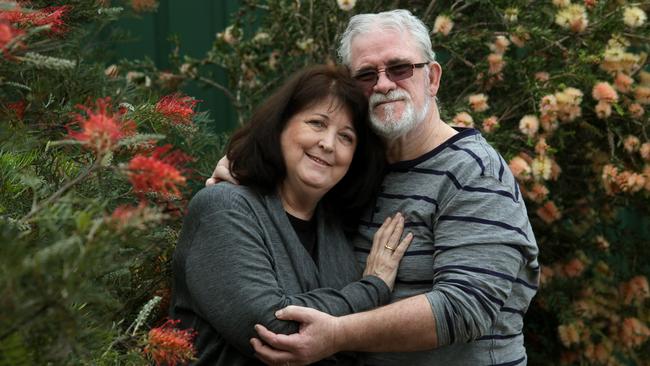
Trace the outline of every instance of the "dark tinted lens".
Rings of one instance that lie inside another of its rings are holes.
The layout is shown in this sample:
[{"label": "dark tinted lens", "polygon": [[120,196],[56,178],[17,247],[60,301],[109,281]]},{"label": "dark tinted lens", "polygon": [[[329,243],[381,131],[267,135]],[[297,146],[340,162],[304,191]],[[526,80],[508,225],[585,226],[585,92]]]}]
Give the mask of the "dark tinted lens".
[{"label": "dark tinted lens", "polygon": [[373,71],[369,71],[367,72],[363,72],[359,74],[354,77],[357,81],[364,83],[371,83],[376,81],[377,79],[377,73]]},{"label": "dark tinted lens", "polygon": [[403,64],[391,66],[386,69],[386,72],[390,79],[394,81],[401,80],[409,77],[413,75],[413,64]]}]

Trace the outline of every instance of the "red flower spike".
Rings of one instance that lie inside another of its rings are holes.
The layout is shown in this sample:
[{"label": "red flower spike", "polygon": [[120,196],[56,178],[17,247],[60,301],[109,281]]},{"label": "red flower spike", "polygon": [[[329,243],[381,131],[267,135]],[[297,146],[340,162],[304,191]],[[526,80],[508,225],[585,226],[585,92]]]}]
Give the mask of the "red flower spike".
[{"label": "red flower spike", "polygon": [[156,111],[170,118],[174,123],[185,124],[189,124],[195,112],[194,109],[195,105],[200,101],[188,96],[183,96],[180,92],[162,97],[156,104]]},{"label": "red flower spike", "polygon": [[82,105],[76,106],[86,112],[86,116],[79,114],[75,114],[75,119],[81,130],[77,131],[70,129],[72,124],[67,126],[70,137],[84,143],[90,149],[95,151],[100,155],[113,150],[122,138],[135,134],[136,130],[135,122],[131,120],[121,121],[121,113],[113,114],[110,107],[110,97],[97,99],[95,111]]},{"label": "red flower spike", "polygon": [[174,366],[178,364],[184,364],[194,359],[195,349],[192,342],[197,333],[190,329],[180,330],[175,327],[181,321],[170,319],[160,327],[151,329],[148,334],[146,346],[144,348],[144,354],[153,360],[157,366],[163,365]]},{"label": "red flower spike", "polygon": [[18,119],[23,120],[24,118],[24,114],[26,107],[26,102],[23,100],[21,100],[16,102],[7,104],[7,108],[15,112],[15,113],[18,118]]},{"label": "red flower spike", "polygon": [[67,26],[63,20],[64,15],[70,10],[71,6],[54,6],[32,11],[25,11],[18,7],[8,11],[4,11],[0,16],[0,20],[5,20],[13,24],[19,25],[22,27],[32,27],[48,25],[50,26],[50,32],[54,34],[61,35],[67,31]]},{"label": "red flower spike", "polygon": [[178,186],[185,184],[186,178],[180,173],[184,170],[180,166],[181,164],[191,160],[189,156],[179,151],[169,152],[171,145],[164,146],[155,148],[152,153],[148,156],[141,154],[136,155],[130,162],[128,166],[128,175],[131,183],[135,191],[139,193],[155,192],[160,194],[167,198],[174,196],[179,197],[181,196]]},{"label": "red flower spike", "polygon": [[[7,45],[11,43],[17,36],[24,34],[24,31],[17,29],[13,27],[7,22],[0,20],[0,50],[6,57],[8,54],[8,50],[5,49]],[[22,46],[22,43],[18,43],[19,46]]]}]

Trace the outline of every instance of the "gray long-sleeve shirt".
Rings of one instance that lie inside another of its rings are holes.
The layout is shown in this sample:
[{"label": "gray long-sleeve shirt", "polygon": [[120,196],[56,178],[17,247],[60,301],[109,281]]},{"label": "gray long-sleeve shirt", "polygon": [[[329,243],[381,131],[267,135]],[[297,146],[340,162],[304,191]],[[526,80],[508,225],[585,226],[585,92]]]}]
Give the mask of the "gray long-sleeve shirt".
[{"label": "gray long-sleeve shirt", "polygon": [[[279,198],[275,195],[262,196],[246,187],[223,183],[202,190],[191,200],[173,260],[174,279],[171,318],[181,319],[181,327],[192,328],[198,332],[195,343],[199,353],[197,364],[222,365],[240,365],[259,364],[253,357],[249,341],[255,334],[253,326],[259,322],[274,332],[288,334],[298,331],[295,323],[276,320],[274,311],[290,305],[308,306],[333,315],[343,315],[370,309],[389,302],[390,290],[382,280],[371,275],[360,280],[361,272],[354,259],[353,252],[336,220],[319,208],[317,214],[318,265],[314,262],[297,237],[286,215]],[[339,364],[355,363],[351,355],[338,355]]]},{"label": "gray long-sleeve shirt", "polygon": [[370,249],[373,235],[386,217],[398,211],[406,215],[405,232],[413,232],[414,238],[401,262],[392,296],[394,301],[419,294],[426,294],[436,321],[436,331],[440,347],[430,351],[402,353],[370,353],[366,359],[367,365],[524,366],[527,361],[523,337],[523,317],[537,289],[539,277],[538,250],[524,203],[516,181],[502,157],[487,143],[476,129],[460,129],[458,134],[433,150],[413,160],[399,162],[390,166],[374,206],[363,216],[358,235],[354,242],[358,260],[364,264]]}]

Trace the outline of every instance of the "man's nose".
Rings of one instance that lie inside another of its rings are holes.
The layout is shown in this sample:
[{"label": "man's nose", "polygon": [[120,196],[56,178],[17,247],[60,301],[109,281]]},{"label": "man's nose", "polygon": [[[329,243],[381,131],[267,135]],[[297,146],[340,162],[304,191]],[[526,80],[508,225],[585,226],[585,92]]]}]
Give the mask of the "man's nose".
[{"label": "man's nose", "polygon": [[392,90],[396,88],[396,83],[388,78],[386,73],[383,69],[382,71],[378,72],[378,78],[376,83],[373,88],[373,92],[384,94],[386,94]]}]

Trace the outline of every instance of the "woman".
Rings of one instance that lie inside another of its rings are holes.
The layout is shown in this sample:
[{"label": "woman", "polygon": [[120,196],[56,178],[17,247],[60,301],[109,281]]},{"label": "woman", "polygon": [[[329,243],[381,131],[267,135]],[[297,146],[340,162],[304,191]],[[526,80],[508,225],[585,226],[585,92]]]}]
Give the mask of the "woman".
[{"label": "woman", "polygon": [[[224,365],[241,365],[258,364],[248,340],[255,336],[254,324],[262,324],[276,332],[293,333],[298,330],[295,323],[276,320],[274,312],[291,304],[311,307],[337,316],[366,310],[388,303],[399,261],[411,239],[410,235],[400,242],[404,221],[399,215],[385,223],[377,233],[369,261],[362,277],[340,224],[340,217],[354,215],[374,194],[382,171],[384,154],[379,140],[370,130],[367,120],[367,101],[344,69],[317,65],[297,73],[257,110],[247,125],[234,134],[227,149],[233,174],[242,185],[220,184],[201,190],[191,201],[174,257],[174,287],[171,316],[182,321],[180,327],[196,329],[197,364]],[[338,355],[323,363],[354,364],[353,355]]]}]

